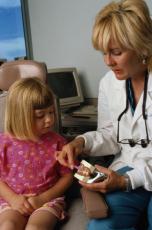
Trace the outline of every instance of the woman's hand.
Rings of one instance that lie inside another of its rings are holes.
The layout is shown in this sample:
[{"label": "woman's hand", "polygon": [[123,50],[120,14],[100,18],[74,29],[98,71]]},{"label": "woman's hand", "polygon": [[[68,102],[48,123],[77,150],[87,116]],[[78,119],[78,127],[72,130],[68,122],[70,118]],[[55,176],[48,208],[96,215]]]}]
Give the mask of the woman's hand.
[{"label": "woman's hand", "polygon": [[80,137],[75,139],[74,140],[67,144],[63,146],[62,151],[57,151],[56,154],[56,158],[60,163],[61,164],[72,169],[74,168],[74,162],[78,155],[82,153],[83,152],[84,144],[84,138]]},{"label": "woman's hand", "polygon": [[107,177],[104,181],[90,184],[78,181],[84,187],[90,190],[94,191],[98,191],[102,193],[106,193],[112,191],[120,189],[120,190],[124,190],[126,187],[126,182],[124,176],[122,176],[111,170],[107,168],[98,165],[94,166],[101,172],[106,174],[107,176]]},{"label": "woman's hand", "polygon": [[29,202],[27,197],[23,195],[19,195],[17,194],[13,196],[10,202],[11,207],[15,210],[16,210],[21,213],[21,214],[26,216],[31,214],[34,210],[34,208]]}]

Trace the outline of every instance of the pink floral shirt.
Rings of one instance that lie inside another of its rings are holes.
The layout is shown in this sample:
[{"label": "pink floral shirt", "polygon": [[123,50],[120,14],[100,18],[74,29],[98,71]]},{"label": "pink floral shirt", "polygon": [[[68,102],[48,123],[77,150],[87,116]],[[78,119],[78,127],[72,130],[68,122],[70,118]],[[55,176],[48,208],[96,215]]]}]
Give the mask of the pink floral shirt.
[{"label": "pink floral shirt", "polygon": [[[41,137],[41,140],[37,142],[29,141],[22,141],[4,134],[0,134],[0,179],[5,182],[18,194],[37,194],[41,193],[45,191],[54,185],[62,175],[69,173],[71,171],[65,167],[60,165],[56,160],[54,154],[56,150],[61,150],[62,146],[66,143],[65,139],[59,135],[53,132],[49,132]],[[0,199],[0,204],[2,204],[4,200]]]}]

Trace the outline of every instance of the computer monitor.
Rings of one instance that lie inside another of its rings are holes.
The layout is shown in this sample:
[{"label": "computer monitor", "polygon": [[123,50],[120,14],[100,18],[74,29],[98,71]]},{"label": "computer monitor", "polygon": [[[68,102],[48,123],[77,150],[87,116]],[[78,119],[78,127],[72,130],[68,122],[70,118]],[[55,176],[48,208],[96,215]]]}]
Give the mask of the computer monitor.
[{"label": "computer monitor", "polygon": [[47,79],[47,83],[56,95],[58,96],[61,109],[74,107],[75,106],[79,106],[84,100],[80,83],[78,74],[76,68],[57,68],[53,69],[48,69]]}]

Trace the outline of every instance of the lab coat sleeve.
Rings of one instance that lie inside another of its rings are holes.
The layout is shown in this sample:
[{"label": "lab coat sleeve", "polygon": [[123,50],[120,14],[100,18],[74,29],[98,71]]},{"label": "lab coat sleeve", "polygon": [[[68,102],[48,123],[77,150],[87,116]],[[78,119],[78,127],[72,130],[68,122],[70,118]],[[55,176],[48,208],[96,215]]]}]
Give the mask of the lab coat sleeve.
[{"label": "lab coat sleeve", "polygon": [[[131,181],[132,189],[135,189],[139,187],[144,187],[146,190],[151,191],[152,191],[152,159],[148,156],[143,159],[142,158],[138,158],[134,164],[134,169],[130,171],[127,172],[128,176],[129,176]],[[152,148],[152,146],[151,145],[148,149]],[[145,154],[146,156],[146,153]]]},{"label": "lab coat sleeve", "polygon": [[[98,120],[97,131],[92,131],[88,132],[81,136],[85,139],[85,147],[84,151],[89,154],[92,155],[97,156],[115,154],[119,152],[120,148],[116,141],[116,133],[115,133],[112,121],[110,114],[110,111],[108,103],[108,95],[107,95],[109,92],[108,83],[106,79],[100,81],[99,89],[98,102]],[[109,76],[105,76],[105,78],[108,77]]]}]

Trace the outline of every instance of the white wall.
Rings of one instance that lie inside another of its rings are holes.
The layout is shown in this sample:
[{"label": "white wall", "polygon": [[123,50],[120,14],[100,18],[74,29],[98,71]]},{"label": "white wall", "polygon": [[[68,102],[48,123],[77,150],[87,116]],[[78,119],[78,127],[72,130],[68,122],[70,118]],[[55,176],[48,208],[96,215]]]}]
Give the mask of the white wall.
[{"label": "white wall", "polygon": [[[46,63],[48,68],[65,67],[76,67],[80,76],[81,83],[83,88],[84,96],[88,98],[93,98],[97,97],[98,93],[98,86],[100,78],[102,77],[107,70],[107,68],[104,64],[102,59],[102,55],[97,51],[93,49],[91,41],[92,28],[94,23],[94,19],[98,11],[106,4],[111,0],[41,0],[28,0],[32,39],[34,60],[43,61]],[[152,0],[146,0],[151,10],[152,8]]]}]

